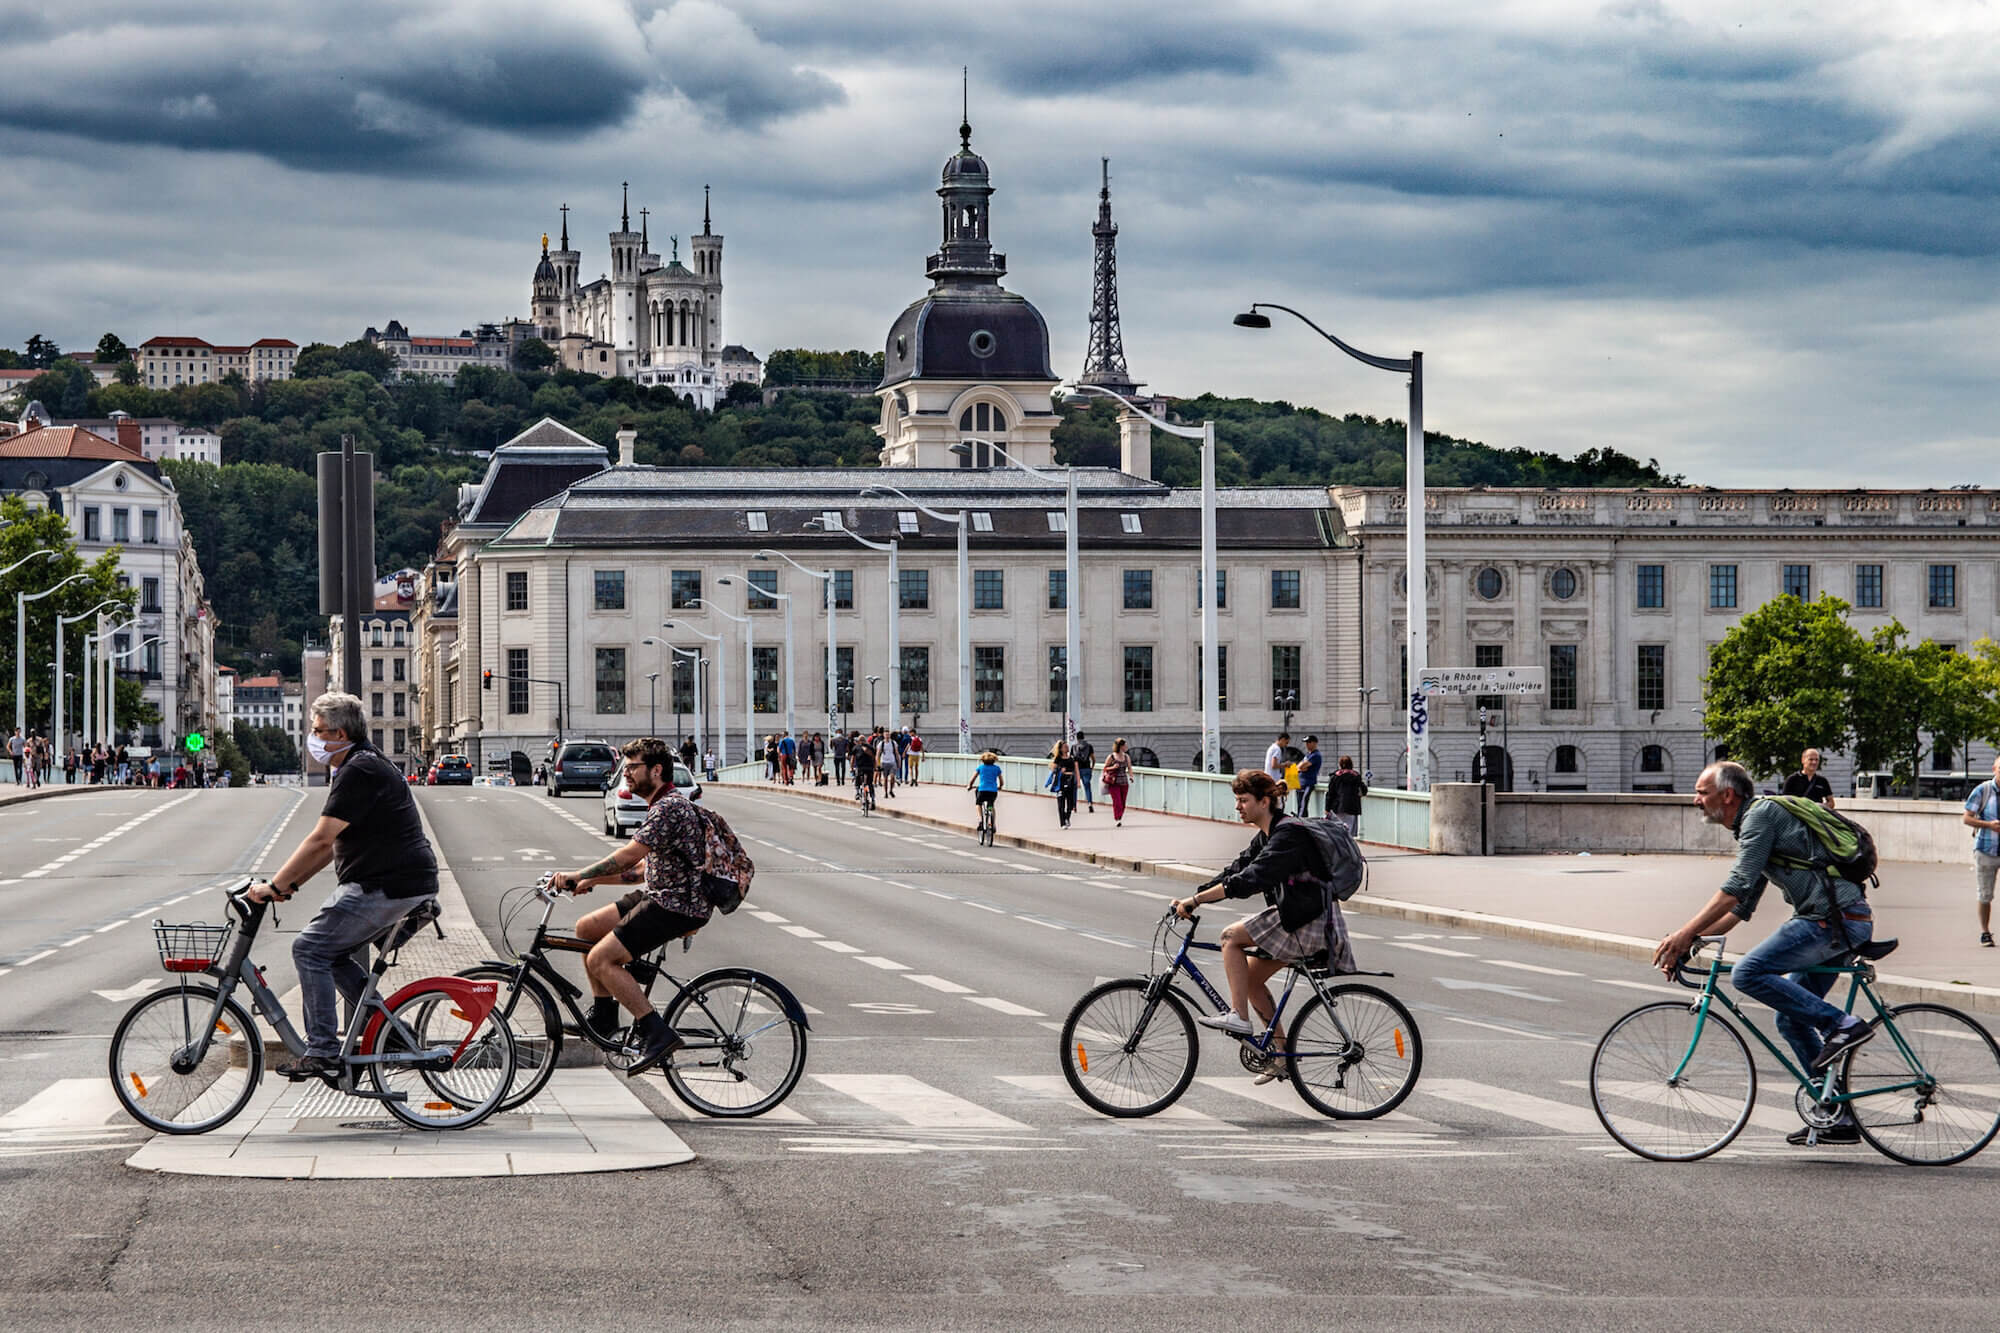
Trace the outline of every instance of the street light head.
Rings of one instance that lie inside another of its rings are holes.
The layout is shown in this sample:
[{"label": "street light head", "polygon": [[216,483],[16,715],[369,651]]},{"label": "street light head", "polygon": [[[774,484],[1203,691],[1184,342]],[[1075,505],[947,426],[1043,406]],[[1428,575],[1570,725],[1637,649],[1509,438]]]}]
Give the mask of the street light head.
[{"label": "street light head", "polygon": [[948,452],[954,456],[963,457],[970,457],[973,452],[972,445],[962,442],[948,446]]},{"label": "street light head", "polygon": [[726,575],[720,575],[715,579],[718,586],[733,585],[735,581],[732,576]]},{"label": "street light head", "polygon": [[642,639],[642,645],[649,646],[662,646],[664,641],[652,636],[647,636]]},{"label": "street light head", "polygon": [[1271,327],[1271,320],[1267,316],[1253,309],[1237,314],[1232,321],[1235,326],[1254,329],[1267,329]]}]

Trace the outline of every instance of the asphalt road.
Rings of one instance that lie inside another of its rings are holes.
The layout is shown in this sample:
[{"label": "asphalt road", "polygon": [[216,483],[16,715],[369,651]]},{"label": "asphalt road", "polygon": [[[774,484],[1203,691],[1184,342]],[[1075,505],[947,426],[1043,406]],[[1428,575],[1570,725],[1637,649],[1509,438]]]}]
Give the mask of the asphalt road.
[{"label": "asphalt road", "polygon": [[[146,923],[156,916],[220,919],[213,886],[282,857],[317,805],[288,790],[72,796],[0,814],[0,1239],[12,1261],[0,1282],[0,1323],[115,1328],[141,1324],[430,1327],[446,1320],[497,1327],[1144,1327],[1245,1318],[1284,1329],[1329,1321],[1365,1328],[1751,1328],[1837,1320],[1881,1328],[1992,1328],[1984,1238],[2000,1223],[2000,1151],[1939,1171],[1898,1167],[1866,1147],[1801,1151],[1782,1144],[1789,1099],[1767,1079],[1760,1117],[1727,1153],[1697,1165],[1659,1166],[1628,1156],[1595,1125],[1582,1088],[1592,1044],[1619,1013],[1655,997],[1658,978],[1614,959],[1351,914],[1362,966],[1391,969],[1426,1038],[1424,1077],[1399,1118],[1342,1126],[1310,1114],[1285,1082],[1253,1089],[1225,1038],[1205,1036],[1201,1076],[1173,1117],[1113,1122],[1088,1112],[1062,1086],[1053,1027],[1095,979],[1138,972],[1172,886],[763,792],[709,791],[759,863],[750,906],[704,931],[684,968],[751,964],[781,977],[815,1013],[808,1075],[778,1114],[751,1123],[691,1120],[658,1079],[641,1094],[698,1152],[693,1165],[637,1175],[443,1182],[256,1182],[149,1176],[119,1165],[142,1136],[119,1125],[48,1125],[21,1113],[58,1080],[101,1076],[106,1037],[134,987],[159,976]],[[595,801],[479,787],[422,792],[425,811],[481,925],[497,942],[503,891],[604,851]]]}]

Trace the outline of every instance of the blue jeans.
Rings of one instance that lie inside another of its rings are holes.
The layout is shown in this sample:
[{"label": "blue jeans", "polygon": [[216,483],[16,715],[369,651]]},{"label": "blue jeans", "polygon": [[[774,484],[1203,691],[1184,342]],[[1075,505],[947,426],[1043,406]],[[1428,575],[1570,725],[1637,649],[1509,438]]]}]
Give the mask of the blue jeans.
[{"label": "blue jeans", "polygon": [[1085,802],[1094,808],[1093,771],[1090,766],[1084,765],[1080,767],[1079,777],[1081,785],[1081,791]]},{"label": "blue jeans", "polygon": [[1777,1011],[1777,1028],[1805,1066],[1816,1056],[1824,1040],[1846,1015],[1823,998],[1838,978],[1830,973],[1808,973],[1804,970],[1840,957],[1853,945],[1872,938],[1872,912],[1865,902],[1848,910],[1860,919],[1843,920],[1848,943],[1843,943],[1835,926],[1794,917],[1735,963],[1732,974],[1737,989]]},{"label": "blue jeans", "polygon": [[351,1010],[367,984],[366,945],[427,899],[423,897],[392,898],[350,883],[339,885],[312,920],[295,938],[292,953],[302,992],[307,1056],[335,1057],[341,1052],[341,1034],[335,989]]}]

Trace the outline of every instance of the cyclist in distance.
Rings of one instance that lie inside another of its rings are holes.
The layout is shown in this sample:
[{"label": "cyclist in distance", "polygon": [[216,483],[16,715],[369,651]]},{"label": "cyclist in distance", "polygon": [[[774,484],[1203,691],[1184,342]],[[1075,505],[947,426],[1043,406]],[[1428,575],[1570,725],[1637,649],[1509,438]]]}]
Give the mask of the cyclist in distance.
[{"label": "cyclist in distance", "polygon": [[981,754],[981,761],[967,785],[975,794],[975,813],[982,806],[995,806],[997,815],[997,796],[1004,787],[1004,772],[997,762],[998,755],[995,751],[987,750]]},{"label": "cyclist in distance", "polygon": [[292,951],[303,999],[306,1053],[275,1067],[274,1072],[294,1081],[312,1077],[332,1078],[340,1072],[340,1029],[336,990],[352,1006],[368,982],[364,956],[369,943],[438,891],[437,863],[404,776],[368,742],[367,720],[360,697],[331,691],[313,701],[307,746],[314,759],[330,767],[326,800],[315,826],[275,874],[247,890],[251,901],[285,901],[331,861],[338,886],[295,940]]},{"label": "cyclist in distance", "polygon": [[863,738],[854,744],[850,753],[850,763],[855,790],[855,800],[861,801],[864,790],[871,788],[874,782],[876,763],[876,752],[871,739]]},{"label": "cyclist in distance", "polygon": [[588,1022],[601,1036],[615,1033],[620,1006],[634,1018],[633,1039],[638,1055],[626,1073],[634,1077],[664,1060],[685,1043],[651,1007],[644,990],[625,965],[671,940],[699,931],[713,911],[701,888],[701,870],[706,858],[706,836],[693,804],[671,785],[672,754],[665,741],[647,736],[623,747],[625,781],[632,791],[648,801],[648,812],[628,843],[594,864],[576,871],[555,873],[552,881],[555,888],[579,895],[604,882],[630,883],[643,864],[643,886],[577,920],[576,936],[594,943],[584,962],[594,999]]},{"label": "cyclist in distance", "polygon": [[[1710,765],[1697,779],[1694,798],[1708,822],[1729,828],[1740,846],[1735,864],[1723,885],[1683,927],[1663,938],[1655,950],[1654,965],[1671,978],[1700,936],[1723,934],[1751,916],[1767,883],[1775,884],[1795,915],[1735,963],[1732,974],[1737,989],[1777,1011],[1780,1031],[1808,1071],[1823,1070],[1846,1051],[1872,1038],[1875,1028],[1823,999],[1837,977],[1805,970],[1837,960],[1873,936],[1873,915],[1862,886],[1827,874],[1823,851],[1807,825],[1776,802],[1756,799],[1752,778],[1743,766],[1727,761]],[[1817,1137],[1821,1144],[1858,1144],[1860,1132],[1850,1115]],[[1794,1145],[1806,1145],[1810,1133],[1803,1128],[1787,1138]]]},{"label": "cyclist in distance", "polygon": [[[1230,991],[1230,1013],[1197,1016],[1197,1022],[1242,1038],[1254,1034],[1246,1009],[1252,1004],[1268,1026],[1276,1009],[1265,983],[1283,967],[1332,949],[1334,971],[1353,971],[1353,961],[1337,903],[1330,907],[1325,885],[1335,863],[1331,826],[1325,821],[1300,819],[1285,813],[1286,787],[1261,770],[1243,769],[1231,783],[1240,820],[1258,829],[1245,851],[1222,872],[1190,896],[1171,903],[1175,913],[1186,920],[1201,903],[1262,895],[1268,905],[1262,910],[1225,928],[1220,935],[1221,953]],[[1270,957],[1251,958],[1246,951],[1253,946]]]}]

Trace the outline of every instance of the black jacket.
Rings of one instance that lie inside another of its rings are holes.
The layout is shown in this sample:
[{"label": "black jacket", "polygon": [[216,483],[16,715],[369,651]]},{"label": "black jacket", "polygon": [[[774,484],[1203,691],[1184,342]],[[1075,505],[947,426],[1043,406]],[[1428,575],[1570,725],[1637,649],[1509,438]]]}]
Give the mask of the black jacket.
[{"label": "black jacket", "polygon": [[1332,834],[1324,830],[1319,820],[1294,817],[1280,812],[1267,833],[1256,834],[1244,851],[1209,884],[1221,884],[1227,898],[1246,898],[1261,894],[1268,904],[1278,907],[1284,929],[1294,932],[1327,910],[1326,886],[1335,860],[1329,844]]},{"label": "black jacket", "polygon": [[1331,810],[1337,813],[1358,816],[1361,812],[1362,798],[1368,790],[1367,784],[1359,772],[1351,768],[1344,768],[1336,771],[1329,780],[1329,803]]}]

